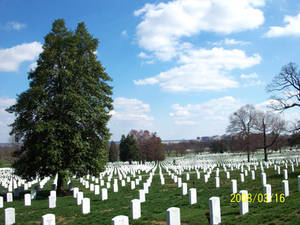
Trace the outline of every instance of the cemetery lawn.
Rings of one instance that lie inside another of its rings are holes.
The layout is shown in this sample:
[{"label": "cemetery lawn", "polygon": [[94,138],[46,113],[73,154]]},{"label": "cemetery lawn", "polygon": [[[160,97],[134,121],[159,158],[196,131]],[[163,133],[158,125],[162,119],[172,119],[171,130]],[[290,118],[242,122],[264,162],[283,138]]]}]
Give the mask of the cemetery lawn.
[{"label": "cemetery lawn", "polygon": [[0,168],[12,167],[11,166],[11,162],[10,162],[7,160],[0,160]]},{"label": "cemetery lawn", "polygon": [[[41,224],[41,220],[42,216],[48,213],[53,213],[56,217],[56,224],[93,225],[107,225],[111,224],[111,219],[116,216],[123,215],[129,216],[131,225],[145,225],[166,224],[166,210],[171,207],[179,207],[181,216],[181,225],[192,225],[209,224],[208,220],[205,213],[209,211],[209,198],[213,196],[220,196],[221,210],[221,218],[222,224],[243,224],[247,225],[260,224],[277,225],[286,224],[295,225],[300,223],[300,192],[298,192],[298,185],[297,176],[300,175],[300,167],[295,167],[295,171],[293,174],[289,166],[289,179],[290,196],[286,198],[284,203],[277,201],[274,196],[272,203],[258,203],[258,201],[249,204],[249,213],[242,216],[239,212],[239,203],[231,203],[231,179],[236,179],[238,190],[246,190],[253,195],[263,192],[259,167],[256,171],[256,180],[251,180],[251,171],[245,178],[245,183],[240,183],[240,170],[230,171],[231,178],[226,180],[226,174],[221,168],[220,173],[220,188],[215,188],[215,169],[212,173],[208,183],[204,183],[204,174],[201,170],[201,178],[197,181],[195,171],[186,171],[181,176],[183,181],[188,183],[188,188],[196,188],[198,201],[195,205],[189,205],[189,195],[181,195],[181,188],[177,188],[177,186],[164,170],[165,185],[161,185],[157,169],[150,187],[149,192],[146,196],[146,202],[142,203],[141,209],[142,218],[133,221],[130,217],[130,201],[134,199],[138,199],[138,191],[146,181],[149,175],[142,172],[143,178],[139,185],[133,190],[130,189],[130,183],[126,183],[126,187],[122,187],[119,181],[119,192],[114,193],[112,187],[108,191],[108,200],[102,202],[100,195],[96,195],[83,187],[78,180],[72,179],[73,187],[79,187],[80,191],[84,191],[84,197],[91,198],[91,213],[86,215],[82,215],[81,210],[81,206],[77,206],[76,201],[72,195],[61,197],[57,195],[56,209],[48,209],[48,197],[50,193],[50,187],[53,180],[49,181],[42,190],[38,192],[37,199],[31,201],[31,206],[24,206],[24,198],[23,194],[18,198],[14,197],[14,201],[11,203],[4,202],[4,207],[0,211],[0,224],[4,223],[4,208],[13,207],[15,208],[17,225],[27,224],[28,225]],[[271,184],[273,194],[282,194],[282,189],[281,183],[283,179],[283,172],[284,166],[281,167],[281,175],[278,176],[272,165],[269,169],[264,168],[267,175],[267,184]],[[186,181],[186,172],[190,172],[190,180]]]}]

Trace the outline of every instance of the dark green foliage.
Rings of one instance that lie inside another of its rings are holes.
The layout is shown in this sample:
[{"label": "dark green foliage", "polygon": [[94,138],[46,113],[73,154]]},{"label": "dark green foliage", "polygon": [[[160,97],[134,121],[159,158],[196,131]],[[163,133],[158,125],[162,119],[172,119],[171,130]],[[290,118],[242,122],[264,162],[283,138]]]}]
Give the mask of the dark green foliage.
[{"label": "dark green foliage", "polygon": [[112,141],[110,145],[109,152],[109,161],[112,162],[118,161],[119,153],[118,149],[115,143],[115,142]]},{"label": "dark green foliage", "polygon": [[133,135],[128,134],[126,137],[123,134],[122,136],[119,147],[120,153],[120,160],[123,161],[136,161],[140,159],[139,154],[139,148],[137,143],[136,140]]},{"label": "dark green foliage", "polygon": [[95,175],[102,171],[107,159],[107,147],[110,134],[106,124],[110,118],[109,112],[112,108],[112,87],[105,82],[112,81],[94,54],[98,45],[98,40],[91,36],[83,23],[79,23],[74,32],[67,29],[63,19],[54,21],[50,34],[46,35],[43,50],[37,62],[37,68],[29,73],[30,86],[28,90],[19,95],[16,104],[6,110],[15,114],[16,118],[13,124],[11,134],[15,135],[16,141],[22,141],[23,144],[19,153],[20,159],[13,165],[17,174],[27,179],[31,179],[38,175],[42,177],[58,173],[63,177],[70,173],[75,173],[79,175],[84,175],[88,173]]}]

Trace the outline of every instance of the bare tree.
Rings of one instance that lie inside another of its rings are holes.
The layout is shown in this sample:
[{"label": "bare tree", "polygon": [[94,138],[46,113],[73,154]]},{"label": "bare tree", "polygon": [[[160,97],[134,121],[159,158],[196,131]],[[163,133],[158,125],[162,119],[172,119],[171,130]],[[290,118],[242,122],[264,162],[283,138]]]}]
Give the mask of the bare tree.
[{"label": "bare tree", "polygon": [[271,96],[271,99],[275,100],[271,103],[271,108],[278,111],[283,111],[290,108],[295,107],[300,107],[300,72],[297,65],[294,63],[290,63],[284,66],[283,66],[280,73],[274,77],[270,84],[267,85],[266,90],[269,92],[279,92],[279,94]]},{"label": "bare tree", "polygon": [[252,132],[253,134],[255,127],[255,117],[256,111],[254,106],[250,105],[247,104],[232,114],[229,119],[230,119],[230,123],[226,130],[226,132],[231,134],[232,135],[236,135],[242,138],[245,147],[247,152],[247,157],[248,163],[250,160],[250,136]]},{"label": "bare tree", "polygon": [[268,159],[268,154],[267,150],[275,144],[279,137],[281,133],[285,131],[286,127],[286,124],[284,120],[280,118],[280,116],[275,114],[271,112],[256,111],[255,120],[255,130],[261,134],[262,140],[262,146],[261,146],[264,150],[264,160],[267,161]]}]

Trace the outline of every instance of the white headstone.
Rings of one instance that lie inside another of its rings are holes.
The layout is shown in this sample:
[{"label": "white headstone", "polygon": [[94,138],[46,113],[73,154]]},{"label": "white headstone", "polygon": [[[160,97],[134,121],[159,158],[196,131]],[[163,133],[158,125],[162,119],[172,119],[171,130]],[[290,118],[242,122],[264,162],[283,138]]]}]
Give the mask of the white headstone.
[{"label": "white headstone", "polygon": [[139,190],[139,198],[140,202],[145,202],[145,191],[143,190]]},{"label": "white headstone", "polygon": [[242,173],[240,173],[240,178],[241,182],[244,182],[244,174]]},{"label": "white headstone", "polygon": [[7,208],[4,210],[5,224],[6,225],[10,225],[15,224],[15,209],[13,208]]},{"label": "white headstone", "polygon": [[90,198],[83,198],[82,203],[82,214],[89,214],[90,212]]},{"label": "white headstone", "polygon": [[234,194],[237,193],[237,180],[233,179],[234,180],[231,180],[232,189],[232,193]]},{"label": "white headstone", "polygon": [[261,181],[263,186],[266,185],[267,181],[266,177],[266,173],[262,173],[261,176]]},{"label": "white headstone", "polygon": [[287,180],[288,178],[288,173],[287,169],[284,169],[284,179]]},{"label": "white headstone", "polygon": [[268,203],[272,201],[272,193],[271,186],[270,184],[266,184],[265,186],[264,184],[264,194],[266,194],[266,197],[264,198],[264,202]]},{"label": "white headstone", "polygon": [[229,179],[230,179],[230,172],[228,170],[226,173],[226,178]]},{"label": "white headstone", "polygon": [[110,225],[129,225],[129,220],[128,216],[119,215],[121,216],[117,216],[112,219],[112,224]]},{"label": "white headstone", "polygon": [[251,170],[251,179],[254,180],[255,180],[255,171],[253,170]]},{"label": "white headstone", "polygon": [[90,185],[90,191],[93,192],[94,192],[95,186],[92,182]]},{"label": "white headstone", "polygon": [[135,189],[135,181],[131,181],[131,190]]},{"label": "white headstone", "polygon": [[57,191],[53,190],[51,191],[50,192],[50,196],[57,198],[56,197],[56,192]]},{"label": "white headstone", "polygon": [[56,208],[56,197],[54,196],[49,196],[48,198],[49,208]]},{"label": "white headstone", "polygon": [[42,225],[54,225],[56,224],[55,219],[55,215],[53,214],[46,214],[42,216]]},{"label": "white headstone", "polygon": [[174,207],[172,207],[167,209],[167,225],[181,225],[180,212],[180,208]]},{"label": "white headstone", "polygon": [[131,218],[134,219],[139,219],[141,216],[141,201],[138,199],[133,199],[135,200],[131,200]]},{"label": "white headstone", "polygon": [[24,205],[27,206],[31,206],[31,195],[28,193],[24,195]]},{"label": "white headstone", "polygon": [[118,183],[114,183],[113,186],[113,190],[114,192],[118,192]]},{"label": "white headstone", "polygon": [[283,180],[282,183],[282,188],[284,196],[287,197],[289,196],[289,185],[288,180]]},{"label": "white headstone", "polygon": [[95,195],[99,195],[100,193],[100,186],[99,185],[95,185],[94,195],[95,193]]},{"label": "white headstone", "polygon": [[178,176],[177,183],[178,188],[181,188],[182,186],[182,179],[183,178],[179,177]]},{"label": "white headstone", "polygon": [[143,186],[143,188],[145,192],[145,194],[148,194],[149,192],[149,188],[147,183],[144,183]]},{"label": "white headstone", "polygon": [[188,172],[186,175],[186,179],[187,181],[190,180],[190,174]]},{"label": "white headstone", "polygon": [[79,193],[79,188],[78,187],[74,187],[73,190],[73,197],[76,198],[77,196],[78,191]]},{"label": "white headstone", "polygon": [[77,194],[77,205],[81,205],[82,204],[83,196],[83,192],[80,192],[80,190]]},{"label": "white headstone", "polygon": [[240,214],[243,215],[249,212],[248,194],[248,191],[246,190],[241,190],[239,193],[241,197],[241,200],[239,204],[240,206]]},{"label": "white headstone", "polygon": [[219,188],[220,186],[220,178],[219,177],[215,177],[215,182],[216,188]]},{"label": "white headstone", "polygon": [[196,188],[190,188],[189,191],[189,199],[190,205],[198,203],[197,202],[197,193]]},{"label": "white headstone", "polygon": [[104,189],[101,189],[101,195],[102,201],[105,200],[109,199],[108,198],[108,192],[106,188],[102,188]]},{"label": "white headstone", "polygon": [[221,223],[221,215],[220,202],[220,198],[218,197],[213,197],[209,198],[210,215],[210,225],[216,225]]},{"label": "white headstone", "polygon": [[182,195],[187,195],[187,183],[182,183]]},{"label": "white headstone", "polygon": [[6,196],[7,202],[13,202],[13,197],[12,193],[7,193]]}]

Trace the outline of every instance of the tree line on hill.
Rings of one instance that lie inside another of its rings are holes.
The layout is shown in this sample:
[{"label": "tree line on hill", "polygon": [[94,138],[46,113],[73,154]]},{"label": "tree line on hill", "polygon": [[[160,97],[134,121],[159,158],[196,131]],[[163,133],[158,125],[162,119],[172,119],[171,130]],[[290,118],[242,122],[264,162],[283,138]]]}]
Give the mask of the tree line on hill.
[{"label": "tree line on hill", "polygon": [[130,161],[128,162],[135,161],[160,161],[165,159],[165,154],[163,146],[160,137],[158,137],[156,133],[152,133],[147,130],[141,130],[139,131],[135,130],[131,130],[127,136],[123,135],[118,146],[113,142],[111,142],[109,150],[109,161],[114,162],[120,159],[120,161]]}]

